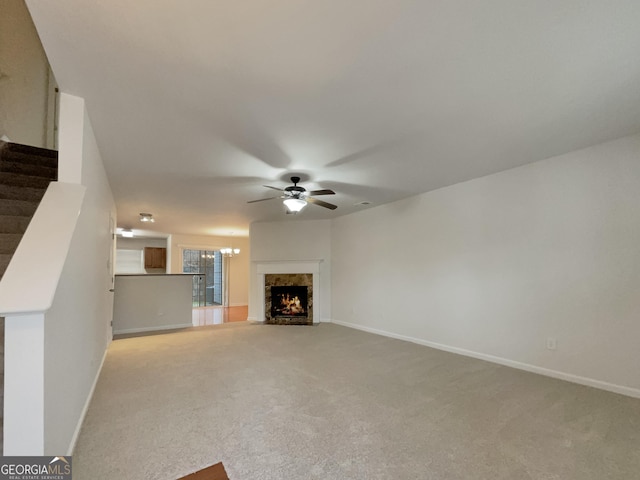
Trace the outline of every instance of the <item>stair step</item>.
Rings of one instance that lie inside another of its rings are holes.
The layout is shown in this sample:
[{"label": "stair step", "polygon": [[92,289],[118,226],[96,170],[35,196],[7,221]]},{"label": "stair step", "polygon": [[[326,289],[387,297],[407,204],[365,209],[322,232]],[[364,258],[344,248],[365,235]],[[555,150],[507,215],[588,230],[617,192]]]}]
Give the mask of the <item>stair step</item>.
[{"label": "stair step", "polygon": [[6,151],[24,153],[43,157],[56,158],[58,157],[58,152],[55,150],[11,142],[0,141],[0,148],[2,148],[1,144],[4,144],[4,150]]},{"label": "stair step", "polygon": [[51,181],[51,179],[40,176],[36,176],[0,171],[0,184],[8,185],[25,187],[42,188],[46,189]]},{"label": "stair step", "polygon": [[0,254],[10,254],[12,255],[15,251],[23,235],[14,233],[0,233]]},{"label": "stair step", "polygon": [[24,216],[4,215],[0,215],[0,233],[18,233],[23,234],[26,230],[32,217]]},{"label": "stair step", "polygon": [[4,215],[27,216],[31,217],[35,212],[38,206],[38,202],[32,202],[19,200],[5,199],[0,199],[0,215]]},{"label": "stair step", "polygon": [[18,162],[1,159],[0,162],[0,172],[4,172],[25,175],[35,177],[42,177],[51,180],[57,180],[57,168]]},{"label": "stair step", "polygon": [[57,168],[58,165],[57,158],[44,157],[20,152],[16,152],[4,150],[2,153],[2,162],[12,162],[50,168]]},{"label": "stair step", "polygon": [[11,161],[53,168],[57,168],[58,162],[58,153],[57,151],[19,144],[6,142],[2,142],[0,146],[0,159],[3,161]]},{"label": "stair step", "polygon": [[41,188],[21,187],[0,184],[0,199],[34,201],[39,202],[42,198],[46,190]]}]

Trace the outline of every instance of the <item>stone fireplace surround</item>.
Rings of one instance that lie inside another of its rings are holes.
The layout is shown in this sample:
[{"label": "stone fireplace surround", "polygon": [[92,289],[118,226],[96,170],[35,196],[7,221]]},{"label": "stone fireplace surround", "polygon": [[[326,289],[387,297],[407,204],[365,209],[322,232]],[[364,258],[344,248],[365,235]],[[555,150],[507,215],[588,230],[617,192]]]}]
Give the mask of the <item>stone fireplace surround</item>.
[{"label": "stone fireplace surround", "polygon": [[257,320],[264,322],[268,316],[266,309],[266,304],[271,300],[266,298],[267,286],[265,280],[267,274],[310,274],[312,280],[309,292],[312,303],[309,307],[309,317],[314,324],[318,324],[321,317],[320,306],[320,264],[322,260],[310,260],[308,261],[285,261],[257,262],[258,290],[261,293]]},{"label": "stone fireplace surround", "polygon": [[[269,324],[288,325],[313,325],[313,297],[312,274],[308,273],[286,274],[265,274],[265,323]],[[272,305],[273,299],[272,292],[274,287],[306,287],[307,310],[305,316],[281,316],[273,315],[272,311]]]}]

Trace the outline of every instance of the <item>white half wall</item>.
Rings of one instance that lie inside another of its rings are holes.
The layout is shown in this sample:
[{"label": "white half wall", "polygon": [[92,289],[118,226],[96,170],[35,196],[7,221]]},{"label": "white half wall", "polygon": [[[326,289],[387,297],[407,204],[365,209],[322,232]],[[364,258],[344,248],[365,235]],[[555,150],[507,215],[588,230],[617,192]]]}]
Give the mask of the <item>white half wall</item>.
[{"label": "white half wall", "polygon": [[[333,318],[336,322],[632,395],[640,397],[640,321],[640,134],[452,186],[333,220],[331,243]],[[547,340],[558,343],[555,350],[547,349]]]},{"label": "white half wall", "polygon": [[[251,225],[250,230],[251,254],[249,302],[249,308],[248,319],[255,321],[265,321],[260,316],[264,310],[263,297],[258,270],[258,265],[265,263],[284,262],[312,262],[318,265],[320,308],[322,318],[313,319],[322,322],[331,320],[331,220],[319,220],[318,221],[282,222],[273,222],[255,223]],[[291,233],[294,226],[296,233]],[[309,271],[296,273],[313,273]]]},{"label": "white half wall", "polygon": [[120,334],[188,327],[192,326],[192,275],[146,275],[116,275],[113,323],[114,334]]},{"label": "white half wall", "polygon": [[[81,98],[61,94],[61,122],[69,131],[60,137],[59,163],[64,164],[70,151],[75,171],[68,170],[69,178],[78,178],[86,188],[85,198],[52,307],[45,315],[45,454],[52,455],[70,454],[99,373],[106,349],[110,341],[113,306],[111,259],[112,255],[111,222],[115,225],[116,208],[88,115]],[[80,148],[82,162],[78,165],[76,156]],[[75,118],[76,122],[68,122],[68,118]]]}]

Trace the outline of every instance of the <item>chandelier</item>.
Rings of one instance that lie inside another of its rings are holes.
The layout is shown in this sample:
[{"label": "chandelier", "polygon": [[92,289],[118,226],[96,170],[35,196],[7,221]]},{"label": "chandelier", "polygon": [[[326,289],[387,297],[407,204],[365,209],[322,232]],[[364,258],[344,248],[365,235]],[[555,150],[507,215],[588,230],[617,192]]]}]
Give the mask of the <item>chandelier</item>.
[{"label": "chandelier", "polygon": [[231,242],[231,247],[222,248],[219,250],[223,257],[228,257],[226,258],[232,257],[239,254],[241,249],[237,248],[233,248],[233,238],[234,232],[230,232]]}]

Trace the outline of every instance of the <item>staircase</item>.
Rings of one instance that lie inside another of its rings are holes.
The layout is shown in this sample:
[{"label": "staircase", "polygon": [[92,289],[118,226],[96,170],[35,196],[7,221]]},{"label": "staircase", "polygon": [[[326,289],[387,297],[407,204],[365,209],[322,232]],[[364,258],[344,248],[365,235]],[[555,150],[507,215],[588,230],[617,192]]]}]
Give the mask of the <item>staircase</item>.
[{"label": "staircase", "polygon": [[50,182],[57,180],[57,152],[40,148],[5,142],[0,142],[0,279],[4,273],[14,252]]},{"label": "staircase", "polygon": [[[50,182],[57,180],[57,152],[45,149],[0,141],[0,281],[32,217]],[[4,318],[0,318],[0,428],[3,420],[4,374]],[[0,429],[0,454],[2,451],[2,433]]]}]

